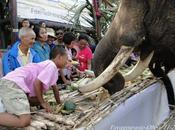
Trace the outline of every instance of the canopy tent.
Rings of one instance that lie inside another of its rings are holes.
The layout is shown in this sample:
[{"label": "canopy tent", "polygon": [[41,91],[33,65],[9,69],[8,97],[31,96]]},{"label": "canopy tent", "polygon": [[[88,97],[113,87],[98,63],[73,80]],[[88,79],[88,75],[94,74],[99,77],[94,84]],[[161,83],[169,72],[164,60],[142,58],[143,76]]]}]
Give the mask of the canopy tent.
[{"label": "canopy tent", "polygon": [[[29,0],[31,1],[25,0],[16,0],[17,2],[17,15],[18,19],[25,18],[37,20],[40,19],[40,20],[44,20],[61,23],[66,24],[68,25],[73,24],[73,18],[76,11],[80,6],[86,3],[86,1],[84,0]],[[83,10],[82,14],[80,18],[80,24],[85,27],[91,27],[91,25],[82,17],[86,17],[90,18],[90,16],[88,14],[88,10]]]}]

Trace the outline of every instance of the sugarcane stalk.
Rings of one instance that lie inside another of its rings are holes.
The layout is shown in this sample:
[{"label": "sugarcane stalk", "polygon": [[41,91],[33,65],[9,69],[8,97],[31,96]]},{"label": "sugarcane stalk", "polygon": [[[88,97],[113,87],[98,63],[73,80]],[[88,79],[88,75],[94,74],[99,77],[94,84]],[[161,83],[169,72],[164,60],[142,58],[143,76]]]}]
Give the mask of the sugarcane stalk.
[{"label": "sugarcane stalk", "polygon": [[33,117],[32,115],[32,119],[42,122],[46,125],[49,130],[54,130],[55,128],[55,123],[45,119],[45,118],[38,115],[34,115]]},{"label": "sugarcane stalk", "polygon": [[93,110],[95,108],[90,108],[92,109],[85,110],[84,113],[87,113]]},{"label": "sugarcane stalk", "polygon": [[[73,98],[72,100],[74,100],[74,102],[79,102],[88,98],[90,98],[94,96],[98,96],[97,97],[96,99],[101,98],[100,96],[103,96],[104,93],[106,93],[104,89],[102,88],[100,88],[98,89],[88,93],[86,93],[81,96]],[[101,99],[99,99],[99,100],[100,100]]]},{"label": "sugarcane stalk", "polygon": [[70,93],[69,92],[69,96],[75,96],[79,94],[81,94],[77,91],[78,90],[74,91]]},{"label": "sugarcane stalk", "polygon": [[92,116],[93,112],[94,111],[92,111],[88,113],[83,117],[79,120],[78,120],[74,126],[74,128],[77,128],[81,123],[82,125],[82,121],[83,123],[87,118]]},{"label": "sugarcane stalk", "polygon": [[62,123],[62,124],[74,126],[75,125],[75,121],[74,123],[73,121],[69,119],[65,119],[61,116],[59,115],[55,115],[50,113],[46,113],[40,112],[36,114],[40,115],[43,116],[43,117],[52,121]]},{"label": "sugarcane stalk", "polygon": [[47,129],[47,127],[44,123],[39,121],[33,120],[30,125],[35,128],[43,130],[41,129]]},{"label": "sugarcane stalk", "polygon": [[65,130],[65,128],[64,127],[59,125],[60,124],[55,124],[55,130]]},{"label": "sugarcane stalk", "polygon": [[25,130],[39,130],[34,127],[30,126],[29,126],[22,129]]},{"label": "sugarcane stalk", "polygon": [[58,114],[60,112],[63,107],[63,105],[57,105],[55,110],[54,113],[54,114]]},{"label": "sugarcane stalk", "polygon": [[80,93],[78,91],[74,91],[76,92],[69,93],[62,95],[60,99],[63,101],[66,100],[68,100],[74,97],[75,96],[76,96]]},{"label": "sugarcane stalk", "polygon": [[99,94],[103,92],[94,92],[96,93],[92,93],[91,95],[85,95],[75,98],[71,99],[76,103],[86,99]]}]

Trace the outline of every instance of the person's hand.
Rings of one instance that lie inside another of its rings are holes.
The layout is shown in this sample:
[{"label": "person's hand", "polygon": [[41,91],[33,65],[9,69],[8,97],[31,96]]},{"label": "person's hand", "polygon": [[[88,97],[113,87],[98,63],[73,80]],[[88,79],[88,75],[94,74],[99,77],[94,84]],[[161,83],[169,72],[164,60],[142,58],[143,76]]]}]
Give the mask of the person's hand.
[{"label": "person's hand", "polygon": [[85,70],[86,77],[91,78],[95,78],[95,75],[93,71],[91,70]]},{"label": "person's hand", "polygon": [[68,61],[66,65],[66,68],[71,68],[72,66],[72,65],[71,61]]},{"label": "person's hand", "polygon": [[48,103],[45,102],[40,105],[47,111],[45,112],[47,112],[51,113],[52,111],[52,109]]},{"label": "person's hand", "polygon": [[66,80],[65,83],[66,85],[70,85],[71,83],[71,81],[70,80]]},{"label": "person's hand", "polygon": [[82,71],[79,72],[80,78],[82,78],[86,76],[86,74]]}]

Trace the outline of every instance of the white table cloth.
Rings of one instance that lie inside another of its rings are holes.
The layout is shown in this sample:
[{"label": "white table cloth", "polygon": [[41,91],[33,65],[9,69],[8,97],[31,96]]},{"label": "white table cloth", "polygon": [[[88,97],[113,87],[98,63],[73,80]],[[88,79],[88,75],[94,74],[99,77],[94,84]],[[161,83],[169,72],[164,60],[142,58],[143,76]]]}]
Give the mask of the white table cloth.
[{"label": "white table cloth", "polygon": [[[112,112],[102,120],[96,124],[93,128],[90,129],[95,130],[146,130],[151,130],[155,129],[155,127],[161,124],[165,119],[169,117],[170,113],[170,111],[168,105],[167,94],[165,88],[161,82],[156,82],[158,83],[153,84],[149,87],[133,96],[129,98]],[[79,129],[83,130],[86,128],[81,128]]]}]

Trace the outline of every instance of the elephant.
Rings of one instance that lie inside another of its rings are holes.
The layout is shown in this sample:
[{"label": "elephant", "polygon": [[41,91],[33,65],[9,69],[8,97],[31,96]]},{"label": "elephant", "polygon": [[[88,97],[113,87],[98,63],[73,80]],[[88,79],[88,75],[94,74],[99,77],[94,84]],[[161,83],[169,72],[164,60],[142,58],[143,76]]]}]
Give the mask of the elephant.
[{"label": "elephant", "polygon": [[[80,86],[79,91],[83,93],[91,91],[96,89],[102,86],[108,89],[109,93],[112,94],[122,89],[125,85],[125,81],[129,81],[134,79],[138,76],[148,67],[151,71],[156,77],[160,77],[167,86],[171,86],[170,81],[167,76],[167,73],[175,67],[175,4],[175,0],[121,0],[121,2],[118,11],[113,19],[110,26],[105,34],[98,44],[96,48],[94,53],[93,64],[93,69],[95,73],[96,77],[94,80],[87,83],[82,86]],[[118,72],[119,68],[124,64],[134,50],[139,53],[139,60],[132,71],[125,75]],[[170,93],[173,91],[170,89]]]}]

